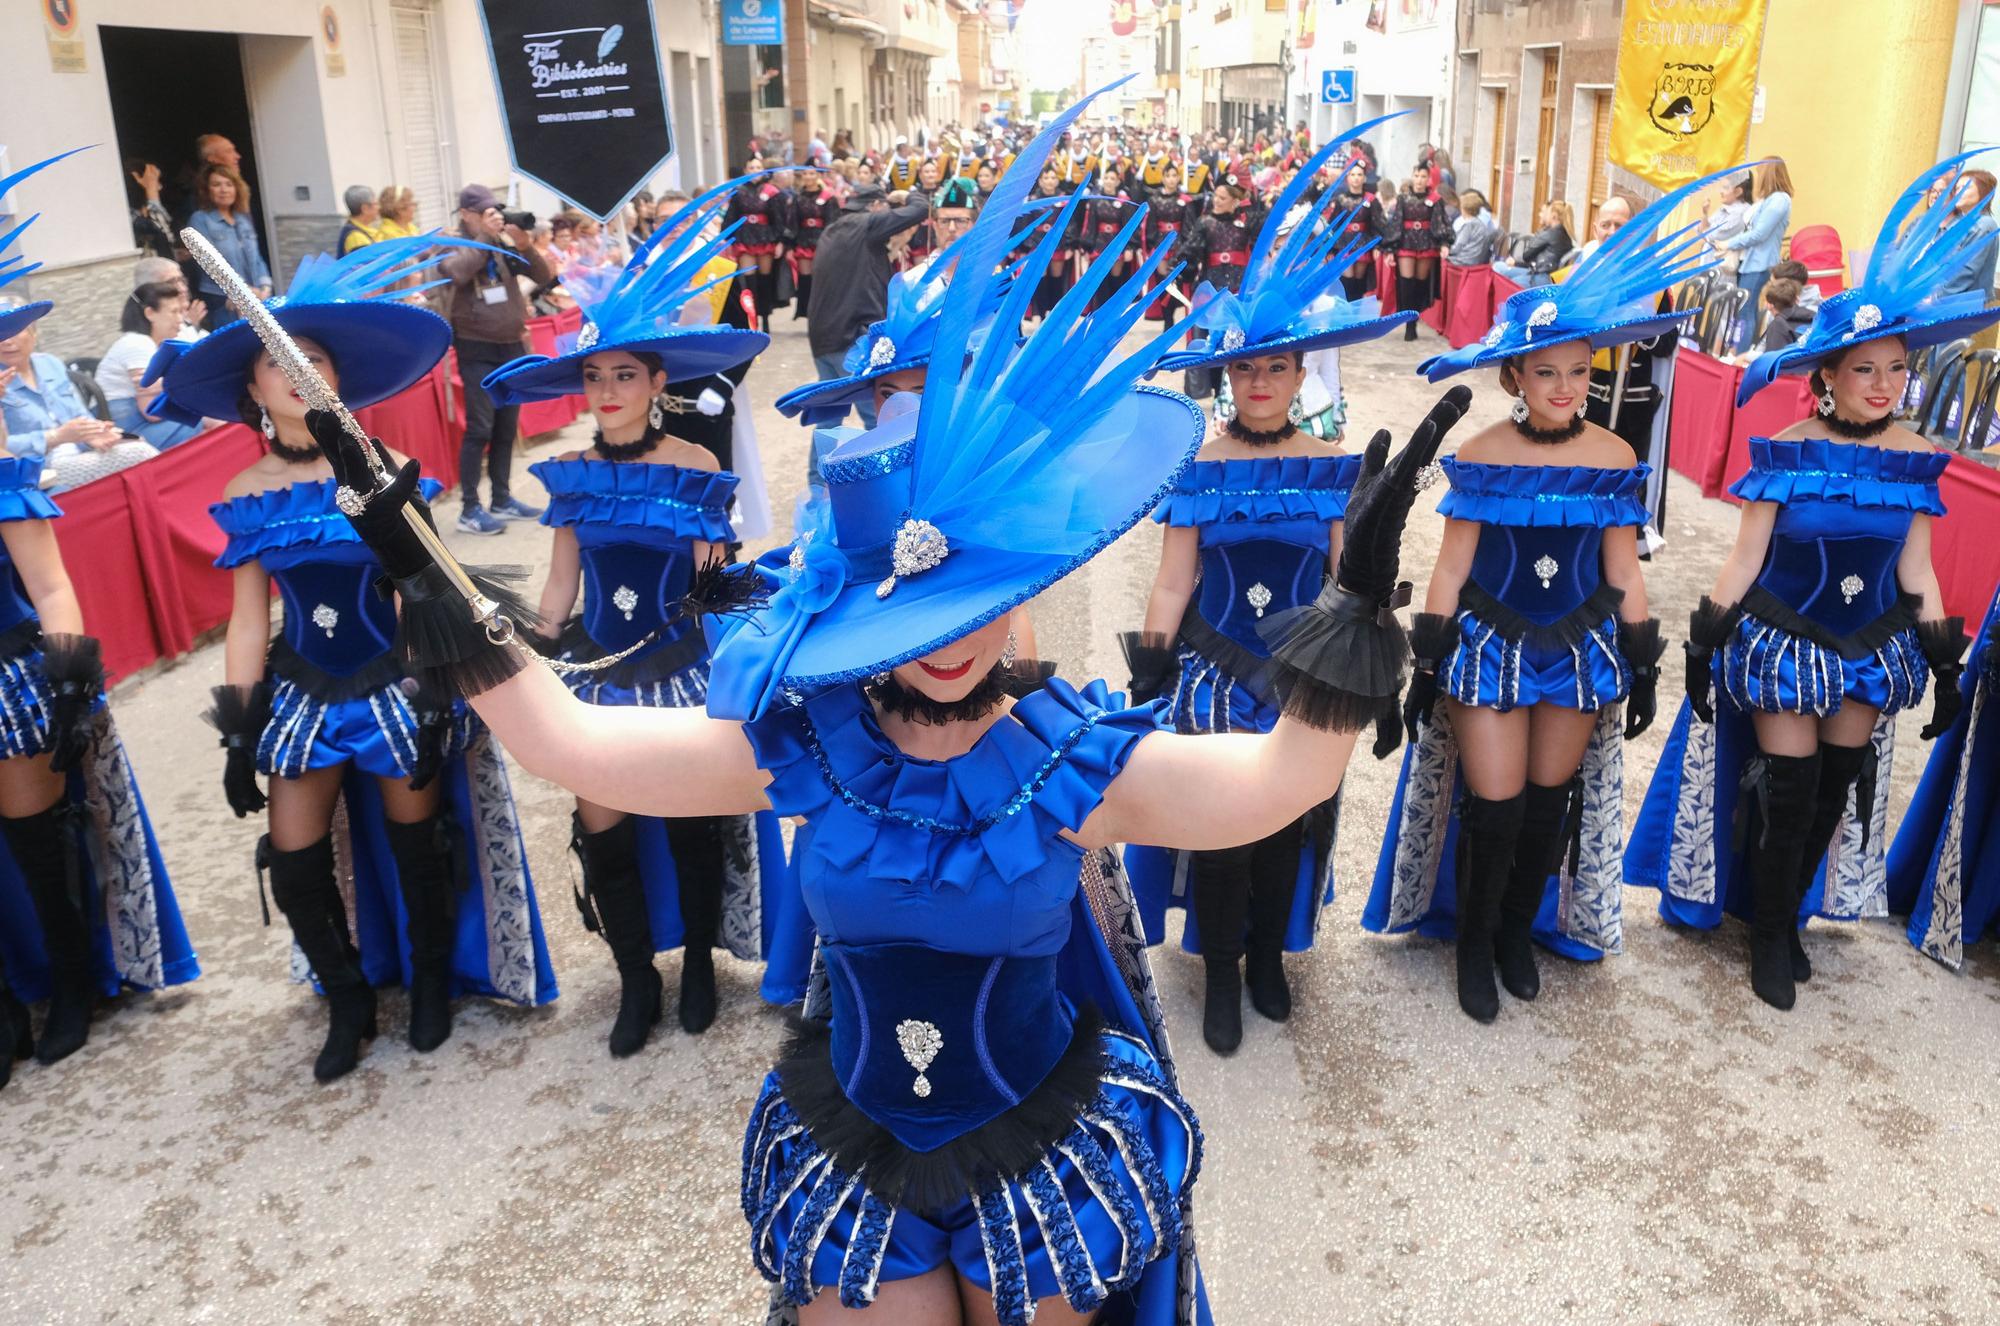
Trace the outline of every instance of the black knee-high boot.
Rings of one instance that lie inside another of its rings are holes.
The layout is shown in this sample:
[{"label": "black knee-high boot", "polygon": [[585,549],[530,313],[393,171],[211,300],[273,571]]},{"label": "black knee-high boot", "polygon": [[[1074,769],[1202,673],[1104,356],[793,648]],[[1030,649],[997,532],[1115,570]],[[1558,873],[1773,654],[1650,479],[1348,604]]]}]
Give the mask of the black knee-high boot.
[{"label": "black knee-high boot", "polygon": [[1204,959],[1206,979],[1203,1028],[1204,1041],[1218,1054],[1232,1054],[1241,1044],[1242,961],[1251,887],[1254,844],[1239,847],[1191,853],[1194,915]]},{"label": "black knee-high boot", "polygon": [[1350,302],[1358,301],[1368,293],[1369,280],[1367,274],[1360,275],[1344,274],[1340,278],[1345,298]]},{"label": "black knee-high boot", "polygon": [[28,1010],[14,994],[6,978],[4,968],[0,968],[0,1090],[10,1083],[14,1062],[18,1059],[27,1059],[34,1051],[34,1043]]},{"label": "black knee-high boot", "polygon": [[[1802,903],[1822,859],[1826,856],[1833,836],[1845,812],[1848,796],[1873,754],[1870,747],[1845,747],[1822,743],[1819,747],[1819,772],[1816,797],[1808,835],[1803,844],[1794,907]],[[1813,969],[1803,946],[1801,930],[1796,921],[1787,929],[1789,954],[1794,982],[1809,981]],[[1865,826],[1872,807],[1862,805],[1857,808]]]},{"label": "black knee-high boot", "polygon": [[389,822],[386,835],[395,861],[408,924],[411,967],[409,1045],[420,1052],[434,1051],[450,1037],[452,1026],[452,955],[456,937],[459,891],[442,816],[435,816],[411,824]]},{"label": "black knee-high boot", "polygon": [[[1397,278],[1397,312],[1407,311],[1421,313],[1427,305],[1427,282],[1421,278],[1405,277],[1399,274]],[[1404,339],[1411,342],[1417,339],[1417,322],[1413,320],[1405,325]]]},{"label": "black knee-high boot", "polygon": [[1501,899],[1493,949],[1502,985],[1517,999],[1532,1000],[1539,994],[1539,975],[1533,951],[1532,928],[1546,888],[1547,877],[1557,869],[1567,842],[1573,783],[1552,787],[1529,783],[1525,790],[1520,830],[1509,877]]},{"label": "black knee-high boot", "polygon": [[1490,1023],[1497,1017],[1499,1002],[1495,981],[1494,941],[1501,899],[1509,878],[1522,826],[1526,792],[1501,800],[1489,800],[1466,793],[1463,798],[1456,849],[1457,891],[1456,985],[1462,1011],[1479,1022]]},{"label": "black knee-high boot", "polygon": [[337,886],[331,837],[327,837],[301,850],[271,852],[269,866],[271,899],[288,921],[295,942],[306,958],[325,993],[331,1016],[326,1040],[314,1068],[314,1077],[322,1083],[334,1081],[357,1066],[362,1042],[377,1035],[375,996],[363,973],[350,935],[346,911]]},{"label": "black knee-high boot", "polygon": [[1753,905],[1750,946],[1751,985],[1758,996],[1773,1007],[1788,1011],[1796,1000],[1788,936],[1796,933],[1799,897],[1797,884],[1806,842],[1813,821],[1820,780],[1820,755],[1793,757],[1759,754],[1750,763],[1738,800],[1748,799],[1746,827],[1754,826],[1747,859]]},{"label": "black knee-high boot", "polygon": [[50,965],[51,994],[43,1030],[35,1048],[39,1063],[54,1064],[79,1050],[87,1041],[94,996],[82,852],[76,829],[77,811],[64,799],[46,810],[21,818],[0,817],[0,830],[23,877],[42,928]]},{"label": "black knee-high boot", "polygon": [[801,273],[796,279],[793,321],[807,319],[813,283],[813,273]]},{"label": "black knee-high boot", "polygon": [[1248,932],[1244,978],[1252,1005],[1262,1016],[1274,1021],[1287,1021],[1292,1008],[1292,997],[1283,967],[1284,943],[1298,882],[1301,853],[1312,849],[1305,840],[1303,818],[1253,845]]},{"label": "black knee-high boot", "polygon": [[679,1003],[679,1019],[684,1030],[694,1035],[703,1032],[713,1023],[718,1006],[712,950],[718,938],[726,860],[721,821],[715,817],[669,818],[665,821],[679,884],[679,904],[684,927],[683,965]]},{"label": "black knee-high boot", "polygon": [[646,1044],[652,1027],[661,1020],[663,1004],[662,981],[653,963],[655,945],[638,858],[636,822],[628,816],[609,828],[593,833],[584,832],[579,821],[573,831],[572,845],[581,863],[585,893],[577,898],[588,928],[599,930],[613,954],[621,982],[621,1005],[608,1040],[611,1055],[621,1058],[637,1053]]}]

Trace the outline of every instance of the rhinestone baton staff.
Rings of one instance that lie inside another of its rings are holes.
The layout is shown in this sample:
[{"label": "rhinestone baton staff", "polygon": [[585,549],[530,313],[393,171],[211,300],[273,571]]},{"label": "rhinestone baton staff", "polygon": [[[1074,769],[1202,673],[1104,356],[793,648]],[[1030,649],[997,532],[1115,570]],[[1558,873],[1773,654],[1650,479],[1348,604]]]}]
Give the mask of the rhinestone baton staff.
[{"label": "rhinestone baton staff", "polygon": [[[344,431],[358,442],[375,481],[375,493],[388,487],[392,479],[367,434],[342,401],[241,276],[200,232],[190,227],[180,232],[183,242],[199,265],[219,286],[271,354],[276,364],[310,408],[332,413]],[[482,592],[442,541],[417,506],[405,506],[401,514],[451,584],[465,598],[473,618],[496,646],[513,640],[516,625],[496,601]],[[342,486],[335,502],[348,516],[358,515],[370,496]]]}]

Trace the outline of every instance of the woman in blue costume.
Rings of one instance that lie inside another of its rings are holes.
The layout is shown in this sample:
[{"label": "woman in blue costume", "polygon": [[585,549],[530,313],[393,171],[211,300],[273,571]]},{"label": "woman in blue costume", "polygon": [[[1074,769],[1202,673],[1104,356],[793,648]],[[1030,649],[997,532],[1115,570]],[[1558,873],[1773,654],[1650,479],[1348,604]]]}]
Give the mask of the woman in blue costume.
[{"label": "woman in blue costume", "polygon": [[[1115,349],[1155,295],[1141,271],[1086,315],[1126,235],[1022,344],[996,337],[966,361],[977,299],[946,311],[923,398],[828,455],[829,502],[778,568],[710,578],[703,601],[738,611],[716,620],[708,713],[656,708],[615,716],[585,705],[515,648],[491,647],[453,672],[525,765],[589,798],[647,814],[732,814],[766,806],[804,819],[796,847],[804,895],[820,933],[830,1019],[799,1030],[752,1110],[741,1178],[755,1261],[807,1326],[859,1316],[913,1326],[964,1322],[1207,1321],[1186,1218],[1201,1136],[1176,1087],[1150,1003],[1137,921],[1101,850],[1121,840],[1210,849],[1271,833],[1337,787],[1357,729],[1393,702],[1403,644],[1388,608],[1414,476],[1463,404],[1449,396],[1392,467],[1375,444],[1353,503],[1339,574],[1315,602],[1268,623],[1280,666],[1294,670],[1286,715],[1269,734],[1192,738],[1157,731],[1154,708],[1125,709],[1097,682],[1080,692],[1059,681],[1016,703],[994,681],[1012,607],[1081,565],[1144,515],[1191,459],[1201,436],[1200,412],[1177,394],[1133,386],[1169,338],[1117,359]],[[408,470],[355,517],[409,600],[447,575],[407,530],[415,473]],[[1034,141],[974,226],[959,281],[990,281],[1026,189],[1074,110]],[[352,486],[373,487],[363,446],[322,415],[318,433]],[[1017,324],[1061,233],[1051,230],[1011,293],[998,325]]]},{"label": "woman in blue costume", "polygon": [[[453,996],[478,993],[534,1007],[557,995],[504,764],[483,728],[448,697],[414,687],[395,655],[396,607],[374,589],[380,570],[336,508],[330,470],[305,427],[306,406],[247,323],[239,321],[195,343],[166,342],[148,374],[164,377],[169,407],[185,418],[240,416],[263,435],[267,453],[229,481],[211,514],[228,539],[218,563],[234,573],[234,602],[211,720],[223,736],[225,795],[238,818],[267,810],[257,774],[269,776],[269,830],[258,855],[295,942],[294,975],[315,977],[330,1006],[329,1031],[313,1072],[324,1083],[351,1072],[376,1028],[376,986],[406,984],[410,992],[409,1044],[428,1053],[450,1037]],[[304,260],[274,315],[355,408],[387,399],[423,378],[449,346],[449,328],[434,313],[399,301],[446,241],[426,236],[368,245],[339,260],[323,254]],[[283,604],[283,625],[273,639],[269,602],[274,581]],[[336,842],[336,809],[344,802],[346,835]]]},{"label": "woman in blue costume", "polygon": [[[1311,601],[1338,556],[1341,519],[1362,460],[1305,432],[1299,394],[1305,353],[1380,336],[1416,314],[1381,315],[1372,297],[1353,304],[1328,293],[1372,236],[1332,251],[1345,235],[1332,193],[1313,206],[1302,199],[1320,167],[1379,120],[1357,126],[1321,149],[1274,204],[1236,292],[1198,289],[1191,321],[1207,333],[1203,347],[1162,360],[1163,371],[1223,367],[1237,409],[1210,429],[1199,454],[1154,515],[1167,527],[1142,631],[1121,637],[1132,670],[1131,699],[1167,698],[1169,721],[1182,733],[1270,732],[1280,716],[1277,670],[1258,631],[1264,618]],[[1246,978],[1253,1008],[1272,1021],[1284,1021],[1292,1009],[1282,954],[1311,948],[1322,906],[1331,901],[1335,806],[1329,801],[1265,839],[1220,851],[1178,852],[1132,847],[1125,858],[1153,942],[1163,939],[1166,906],[1193,904],[1182,946],[1203,956],[1205,970],[1204,1041],[1219,1054],[1233,1054],[1242,1039],[1241,1006]]]},{"label": "woman in blue costume", "polygon": [[[41,488],[39,458],[0,458],[0,845],[0,1088],[8,1085],[16,1058],[54,1064],[84,1047],[95,1001],[129,990],[154,990],[194,980],[200,973],[136,781],[104,698],[100,642],[84,633],[84,622],[51,525],[62,512]],[[38,301],[0,310],[0,340],[11,337],[52,309],[51,301]],[[38,267],[17,256],[0,258],[0,287]],[[58,159],[59,155],[0,179],[0,197]],[[27,1005],[48,1000],[40,1038],[33,1036]],[[32,215],[0,238],[2,253],[35,219]]]},{"label": "woman in blue costume", "polygon": [[1966,947],[1991,934],[2000,915],[2000,845],[1993,842],[1993,827],[2000,824],[2000,760],[1994,756],[1994,731],[1989,718],[2000,667],[2000,594],[1996,594],[1971,654],[1961,688],[1965,709],[1937,739],[1920,781],[1886,856],[1887,906],[1892,913],[1908,916],[1908,939],[1918,950],[1956,970],[1963,964]]},{"label": "woman in blue costume", "polygon": [[1884,222],[1861,281],[1823,303],[1802,341],[1754,360],[1745,370],[1739,403],[1784,373],[1811,374],[1816,413],[1773,437],[1751,439],[1751,470],[1731,488],[1744,501],[1737,540],[1711,592],[1691,615],[1686,702],[1676,722],[1626,854],[1626,880],[1661,890],[1661,915],[1676,924],[1712,929],[1727,909],[1750,918],[1750,984],[1773,1008],[1790,1009],[1812,968],[1799,932],[1804,917],[1853,918],[1887,911],[1882,857],[1887,786],[1875,773],[1891,756],[1895,714],[1922,701],[1930,672],[1939,678],[1927,739],[1947,729],[1960,706],[1962,621],[1945,617],[1930,557],[1930,521],[1945,512],[1937,484],[1949,457],[1892,419],[1908,379],[1907,350],[1960,337],[2000,318],[1980,293],[1934,301],[1930,294],[1991,236],[1974,239],[1973,218],[1951,219],[1948,188],[1937,206],[1922,205],[1929,183],[1959,169],[1963,156],[1925,171],[1901,196]]},{"label": "woman in blue costume", "polygon": [[1375,932],[1455,936],[1457,1000],[1468,1017],[1491,1023],[1500,1009],[1494,974],[1515,999],[1534,1000],[1540,989],[1534,941],[1572,959],[1592,960],[1621,948],[1622,744],[1653,720],[1661,642],[1658,621],[1650,617],[1637,548],[1647,470],[1617,436],[1584,420],[1592,351],[1659,334],[1689,314],[1655,314],[1657,292],[1705,269],[1690,229],[1655,238],[1656,229],[1704,180],[1672,192],[1641,211],[1562,283],[1510,297],[1486,337],[1420,366],[1433,381],[1476,366],[1498,365],[1501,387],[1515,398],[1510,420],[1479,432],[1446,461],[1445,536],[1411,640],[1415,669],[1403,712],[1410,743],[1362,925]]},{"label": "woman in blue costume", "polygon": [[[704,292],[694,275],[731,243],[730,232],[704,242],[702,234],[740,182],[732,181],[687,204],[662,225],[597,299],[587,303],[577,347],[557,357],[525,356],[489,374],[485,387],[500,406],[582,394],[599,427],[591,449],[530,466],[551,498],[542,522],[555,530],[552,558],[539,609],[547,649],[575,667],[563,674],[579,697],[598,705],[700,707],[707,697],[707,646],[699,629],[675,611],[701,566],[725,558],[733,534],[727,513],[738,482],[707,448],[672,434],[675,418],[660,403],[669,386],[738,368],[769,345],[766,334],[723,326],[680,326],[680,306]],[[776,1003],[798,1002],[804,992],[812,945],[774,816],[639,818],[579,799],[572,834],[584,885],[575,898],[586,927],[602,935],[619,971],[622,998],[608,1041],[613,1057],[627,1057],[642,1048],[665,1009],[655,953],[683,948],[678,1018],[687,1033],[705,1032],[717,1012],[713,948],[720,942],[741,959],[770,955],[763,993]],[[571,618],[581,591],[584,610]]]}]

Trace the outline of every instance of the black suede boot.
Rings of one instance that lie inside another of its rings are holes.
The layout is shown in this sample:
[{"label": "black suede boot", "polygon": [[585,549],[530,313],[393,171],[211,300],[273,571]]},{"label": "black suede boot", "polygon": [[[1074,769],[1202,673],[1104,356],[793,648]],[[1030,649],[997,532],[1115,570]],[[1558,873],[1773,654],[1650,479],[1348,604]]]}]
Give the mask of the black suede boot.
[{"label": "black suede boot", "polygon": [[1229,1055],[1241,1044],[1242,961],[1249,905],[1254,849],[1252,844],[1233,848],[1191,853],[1193,917],[1203,954],[1206,976],[1203,1028],[1204,1041],[1218,1054]]},{"label": "black suede boot", "polygon": [[585,894],[578,899],[589,928],[599,930],[612,952],[621,980],[621,1005],[609,1037],[609,1052],[616,1058],[630,1057],[644,1047],[663,1013],[663,986],[653,962],[655,946],[638,859],[636,822],[628,816],[606,830],[587,834],[577,825],[572,842],[581,863]]},{"label": "black suede boot", "polygon": [[1495,983],[1494,939],[1502,893],[1509,878],[1522,825],[1526,792],[1504,800],[1488,800],[1466,793],[1463,798],[1456,849],[1457,893],[1456,983],[1459,1002],[1465,1014],[1484,1024],[1496,1019],[1500,1004]]},{"label": "black suede boot", "polygon": [[1551,787],[1529,783],[1525,789],[1520,831],[1509,878],[1501,899],[1493,952],[1502,984],[1517,1000],[1534,1000],[1539,992],[1539,975],[1533,950],[1532,928],[1546,889],[1546,880],[1559,866],[1567,838],[1573,784]]},{"label": "black suede boot", "polygon": [[1306,850],[1302,819],[1253,845],[1249,922],[1244,977],[1252,1007],[1267,1019],[1280,1022],[1287,1020],[1292,1009],[1292,997],[1283,966],[1285,938],[1297,888],[1301,853]]},{"label": "black suede boot", "polygon": [[1738,802],[1746,797],[1754,830],[1747,859],[1753,906],[1750,946],[1751,984],[1759,998],[1782,1011],[1792,1008],[1796,996],[1788,936],[1796,935],[1799,902],[1797,881],[1819,789],[1820,755],[1793,757],[1759,754],[1751,761]]},{"label": "black suede boot", "polygon": [[377,1036],[375,996],[363,973],[350,936],[346,912],[336,883],[333,846],[329,837],[297,851],[272,851],[269,860],[271,900],[287,919],[295,942],[306,958],[325,993],[331,1015],[327,1037],[314,1068],[314,1078],[323,1083],[334,1081],[357,1067],[362,1042]]},{"label": "black suede boot", "polygon": [[31,1057],[34,1051],[34,1042],[28,1010],[14,994],[7,982],[4,970],[0,970],[0,1090],[10,1083],[14,1061]]},{"label": "black suede boot", "polygon": [[411,972],[409,986],[410,1020],[408,1042],[417,1052],[432,1052],[450,1038],[452,1027],[452,955],[456,937],[459,888],[441,816],[412,823],[388,822],[386,833],[396,868],[407,919]]},{"label": "black suede boot", "polygon": [[88,888],[83,876],[82,844],[77,839],[77,811],[64,799],[38,814],[18,818],[0,817],[0,831],[24,880],[42,929],[50,967],[51,993],[42,1033],[35,1049],[37,1061],[47,1066],[68,1057],[86,1045],[95,994],[92,980],[90,930],[86,921]]},{"label": "black suede boot", "polygon": [[814,275],[805,272],[796,278],[796,293],[794,303],[793,321],[802,320],[808,317]]},{"label": "black suede boot", "polygon": [[712,949],[718,938],[726,859],[720,819],[711,817],[669,819],[665,821],[679,884],[679,902],[684,928],[683,964],[679,1000],[679,1019],[685,1032],[701,1034],[713,1023],[718,1008]]},{"label": "black suede boot", "polygon": [[[1421,313],[1423,306],[1424,282],[1417,279],[1397,275],[1397,312],[1412,311]],[[1417,322],[1413,320],[1405,325],[1404,341],[1414,341],[1418,339]]]},{"label": "black suede boot", "polygon": [[[1870,747],[1842,747],[1822,742],[1819,747],[1819,770],[1816,796],[1808,834],[1803,844],[1796,890],[1795,909],[1802,903],[1846,809],[1848,797],[1873,755]],[[1795,983],[1810,980],[1813,968],[1802,944],[1802,927],[1795,922],[1787,931],[1790,962]],[[1859,806],[1858,811],[1865,824],[1872,807]]]}]

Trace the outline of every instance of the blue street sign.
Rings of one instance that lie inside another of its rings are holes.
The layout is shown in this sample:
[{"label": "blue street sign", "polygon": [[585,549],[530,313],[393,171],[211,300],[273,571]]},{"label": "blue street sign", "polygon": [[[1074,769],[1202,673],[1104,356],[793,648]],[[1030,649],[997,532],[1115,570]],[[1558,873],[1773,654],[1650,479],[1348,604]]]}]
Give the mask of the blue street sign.
[{"label": "blue street sign", "polygon": [[722,0],[723,45],[783,45],[783,0]]},{"label": "blue street sign", "polygon": [[1355,103],[1356,95],[1356,69],[1349,67],[1321,71],[1320,100],[1322,104],[1339,105]]}]

